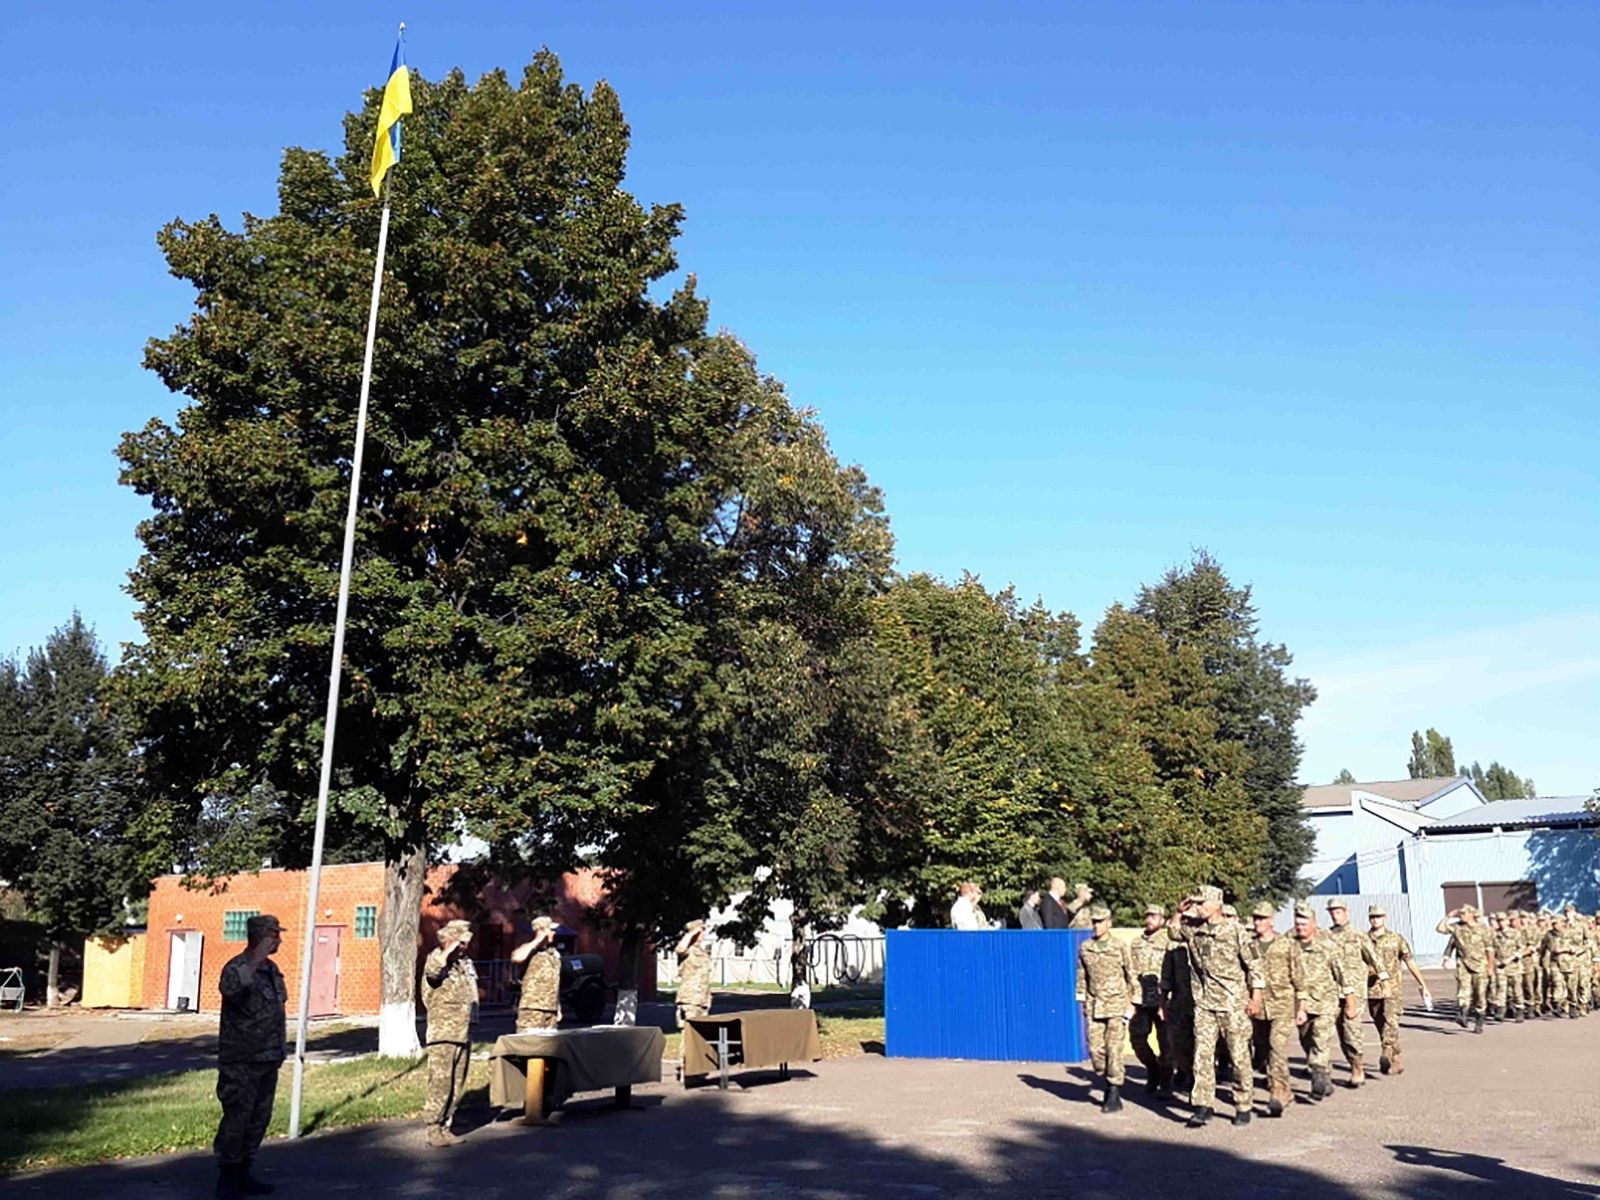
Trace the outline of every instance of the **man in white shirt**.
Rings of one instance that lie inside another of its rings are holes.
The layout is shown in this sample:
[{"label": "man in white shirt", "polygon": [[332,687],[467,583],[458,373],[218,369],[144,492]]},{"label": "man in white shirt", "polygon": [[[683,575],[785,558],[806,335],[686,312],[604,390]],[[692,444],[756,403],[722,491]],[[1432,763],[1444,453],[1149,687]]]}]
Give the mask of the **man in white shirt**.
[{"label": "man in white shirt", "polygon": [[950,911],[951,927],[958,931],[977,931],[989,928],[989,923],[979,903],[982,896],[982,889],[975,883],[969,881],[959,885],[957,898]]}]

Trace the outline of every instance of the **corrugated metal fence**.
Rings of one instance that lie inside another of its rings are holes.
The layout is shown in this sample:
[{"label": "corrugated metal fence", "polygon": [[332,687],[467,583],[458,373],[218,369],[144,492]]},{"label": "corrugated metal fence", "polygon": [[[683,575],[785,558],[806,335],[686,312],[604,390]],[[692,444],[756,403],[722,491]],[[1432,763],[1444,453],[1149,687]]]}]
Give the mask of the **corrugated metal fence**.
[{"label": "corrugated metal fence", "polygon": [[1032,1062],[1080,1062],[1087,1058],[1087,1041],[1075,996],[1078,947],[1087,931],[1014,931],[891,930],[886,932],[886,1054],[892,1057],[944,1058]]}]

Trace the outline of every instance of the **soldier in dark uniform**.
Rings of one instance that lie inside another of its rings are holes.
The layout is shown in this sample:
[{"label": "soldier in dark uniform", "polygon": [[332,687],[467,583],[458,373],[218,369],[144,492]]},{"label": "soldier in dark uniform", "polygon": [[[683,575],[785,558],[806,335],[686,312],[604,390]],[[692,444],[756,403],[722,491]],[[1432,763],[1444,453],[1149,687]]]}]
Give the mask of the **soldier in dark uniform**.
[{"label": "soldier in dark uniform", "polygon": [[223,1112],[213,1144],[219,1159],[219,1176],[215,1194],[221,1200],[272,1193],[275,1188],[253,1177],[251,1166],[271,1119],[279,1071],[286,1056],[286,1011],[287,991],[283,975],[269,957],[280,948],[282,928],[276,916],[261,914],[247,920],[247,949],[224,964],[218,984],[222,999],[219,1030],[217,1096]]},{"label": "soldier in dark uniform", "polygon": [[478,983],[475,968],[467,950],[473,931],[469,921],[458,919],[446,923],[438,932],[439,947],[430,953],[424,965],[422,996],[427,1015],[426,1044],[428,1063],[428,1083],[423,1115],[426,1145],[433,1147],[451,1146],[460,1141],[449,1128],[466,1083],[470,1060],[470,1028],[473,1006],[478,1002]]}]

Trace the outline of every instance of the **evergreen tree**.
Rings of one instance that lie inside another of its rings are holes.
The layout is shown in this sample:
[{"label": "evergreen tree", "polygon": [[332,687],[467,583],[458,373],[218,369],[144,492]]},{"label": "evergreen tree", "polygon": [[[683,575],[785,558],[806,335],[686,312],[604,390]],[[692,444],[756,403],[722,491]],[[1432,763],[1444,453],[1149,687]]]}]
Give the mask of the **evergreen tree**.
[{"label": "evergreen tree", "polygon": [[1342,768],[1333,782],[1336,784],[1353,784],[1357,782],[1355,776],[1346,768]]},{"label": "evergreen tree", "polygon": [[1436,729],[1430,728],[1424,734],[1414,730],[1411,742],[1411,754],[1408,764],[1408,772],[1411,778],[1440,778],[1457,776],[1457,769],[1451,740],[1443,736]]},{"label": "evergreen tree", "polygon": [[21,664],[14,660],[0,661],[0,875],[26,896],[30,913],[44,925],[52,944],[46,994],[54,1005],[58,990],[57,970],[62,947],[94,933],[120,929],[130,893],[137,890],[127,835],[135,817],[134,769],[123,724],[108,695],[108,667],[92,631],[76,612]]},{"label": "evergreen tree", "polygon": [[1288,675],[1293,658],[1284,645],[1261,641],[1250,588],[1232,585],[1217,560],[1200,550],[1186,568],[1169,570],[1159,583],[1142,588],[1133,611],[1157,627],[1174,650],[1195,650],[1206,675],[1215,683],[1216,737],[1225,742],[1236,742],[1244,748],[1243,787],[1252,810],[1267,821],[1268,838],[1252,893],[1280,900],[1298,890],[1300,870],[1310,856],[1314,838],[1300,807],[1302,789],[1297,780],[1302,748],[1294,730],[1302,712],[1316,697],[1309,681]]}]

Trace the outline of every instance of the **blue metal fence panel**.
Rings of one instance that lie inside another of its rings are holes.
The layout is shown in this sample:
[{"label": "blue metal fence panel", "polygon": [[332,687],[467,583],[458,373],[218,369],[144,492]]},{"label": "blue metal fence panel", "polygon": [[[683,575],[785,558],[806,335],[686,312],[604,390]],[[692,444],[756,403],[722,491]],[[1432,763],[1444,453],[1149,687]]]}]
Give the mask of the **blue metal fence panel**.
[{"label": "blue metal fence panel", "polygon": [[1088,931],[1021,931],[887,930],[885,984],[886,1054],[892,1057],[943,1058],[1035,1062],[1081,1062],[1088,1058],[1086,1035],[1075,998],[1078,947]]}]

